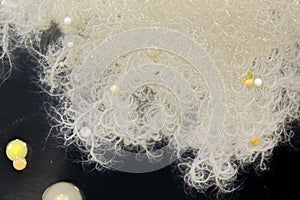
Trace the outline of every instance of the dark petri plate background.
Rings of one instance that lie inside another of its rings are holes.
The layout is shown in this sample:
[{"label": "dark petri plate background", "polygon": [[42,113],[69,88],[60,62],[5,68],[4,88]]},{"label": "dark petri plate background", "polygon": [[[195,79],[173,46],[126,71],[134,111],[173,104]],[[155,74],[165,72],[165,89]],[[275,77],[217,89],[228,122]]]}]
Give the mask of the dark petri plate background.
[{"label": "dark petri plate background", "polygon": [[[94,166],[84,165],[78,161],[80,154],[75,147],[63,148],[60,141],[51,136],[47,138],[50,127],[49,122],[43,109],[45,100],[50,100],[46,94],[42,93],[35,81],[37,76],[36,69],[37,65],[29,55],[21,51],[15,55],[15,68],[12,75],[0,88],[0,200],[40,200],[44,190],[56,182],[65,181],[73,183],[83,191],[87,200],[118,200],[122,199],[129,200],[197,200],[217,199],[216,195],[213,191],[203,195],[189,190],[185,187],[174,166],[170,166],[155,172],[140,174],[133,174],[109,171],[100,172],[91,170]],[[300,166],[300,151],[296,149],[300,147],[300,134],[299,123],[295,122],[293,128],[295,135],[290,144],[281,144],[274,149],[273,156],[268,165],[268,171],[256,173],[251,165],[247,168],[248,172],[243,172],[239,177],[243,183],[241,189],[229,195],[222,196],[227,199],[268,200],[284,200],[294,199],[299,194]],[[14,170],[11,161],[5,156],[5,148],[8,142],[17,138],[25,141],[29,144],[28,165],[26,170],[19,172]]]}]

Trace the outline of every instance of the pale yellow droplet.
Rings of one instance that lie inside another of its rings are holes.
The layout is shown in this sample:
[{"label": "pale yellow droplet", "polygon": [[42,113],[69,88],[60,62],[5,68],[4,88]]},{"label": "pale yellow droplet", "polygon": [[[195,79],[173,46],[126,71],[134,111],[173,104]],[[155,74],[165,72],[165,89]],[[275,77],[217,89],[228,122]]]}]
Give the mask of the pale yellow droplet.
[{"label": "pale yellow droplet", "polygon": [[119,87],[116,85],[114,85],[110,87],[111,94],[112,92],[114,94],[119,92]]},{"label": "pale yellow droplet", "polygon": [[159,56],[161,52],[160,50],[156,49],[149,49],[147,52],[147,54],[149,57],[153,59]]},{"label": "pale yellow droplet", "polygon": [[266,43],[267,41],[268,43],[268,39],[264,37],[263,39],[262,37],[262,42]]}]

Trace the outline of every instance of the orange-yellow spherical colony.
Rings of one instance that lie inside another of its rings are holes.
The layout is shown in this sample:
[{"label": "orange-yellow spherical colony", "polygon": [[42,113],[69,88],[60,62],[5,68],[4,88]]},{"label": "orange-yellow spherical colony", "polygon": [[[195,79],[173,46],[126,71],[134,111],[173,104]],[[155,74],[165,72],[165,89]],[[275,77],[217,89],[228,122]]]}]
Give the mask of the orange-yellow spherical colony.
[{"label": "orange-yellow spherical colony", "polygon": [[12,161],[13,161],[13,166],[16,170],[20,171],[26,168],[27,164],[27,162],[25,158],[28,152],[27,144],[23,141],[18,139],[16,139],[12,141],[8,143],[8,144],[6,147],[6,154],[8,158]]},{"label": "orange-yellow spherical colony", "polygon": [[249,71],[250,72],[246,72],[248,73],[246,74],[242,77],[242,81],[245,86],[250,87],[254,85],[254,75],[253,73]]},{"label": "orange-yellow spherical colony", "polygon": [[19,171],[24,170],[26,168],[27,164],[27,162],[25,158],[19,158],[13,161],[13,165],[14,169],[18,170]]},{"label": "orange-yellow spherical colony", "polygon": [[8,158],[12,161],[16,160],[20,158],[25,158],[28,152],[27,144],[24,141],[17,139],[14,140],[8,143],[8,145],[6,147],[6,154]]},{"label": "orange-yellow spherical colony", "polygon": [[253,138],[252,138],[251,142],[252,146],[256,147],[260,145],[261,143],[261,139],[259,137],[255,137]]}]

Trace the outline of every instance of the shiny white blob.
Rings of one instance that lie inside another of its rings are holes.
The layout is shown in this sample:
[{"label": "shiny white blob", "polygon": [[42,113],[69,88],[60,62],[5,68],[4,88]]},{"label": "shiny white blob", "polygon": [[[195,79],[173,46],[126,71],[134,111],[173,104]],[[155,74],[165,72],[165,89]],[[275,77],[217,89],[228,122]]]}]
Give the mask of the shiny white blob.
[{"label": "shiny white blob", "polygon": [[80,191],[76,186],[71,183],[65,182],[59,182],[52,185],[45,190],[42,196],[42,200],[84,200]]}]

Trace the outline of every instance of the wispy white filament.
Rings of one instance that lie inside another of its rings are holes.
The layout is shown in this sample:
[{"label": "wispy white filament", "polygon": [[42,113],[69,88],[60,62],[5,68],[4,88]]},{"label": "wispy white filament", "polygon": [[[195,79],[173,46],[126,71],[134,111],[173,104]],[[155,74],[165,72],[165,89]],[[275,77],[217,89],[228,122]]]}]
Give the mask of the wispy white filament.
[{"label": "wispy white filament", "polygon": [[[299,119],[300,93],[300,8],[299,1],[274,0],[270,1],[132,1],[117,2],[90,0],[86,1],[71,1],[49,0],[40,1],[26,0],[2,0],[0,7],[0,44],[2,48],[1,59],[11,59],[11,52],[18,47],[25,47],[39,58],[42,68],[40,78],[41,84],[49,89],[49,94],[60,98],[60,104],[52,109],[52,113],[62,136],[68,144],[74,143],[89,155],[90,160],[108,168],[123,147],[144,151],[150,160],[157,161],[163,155],[154,153],[156,143],[167,141],[177,153],[180,168],[187,184],[200,190],[204,190],[214,185],[223,191],[231,191],[234,187],[233,183],[236,178],[239,167],[258,161],[260,169],[265,169],[265,162],[270,156],[274,147],[281,141],[286,141],[292,135],[285,126],[295,119]],[[63,35],[42,49],[43,36],[47,35],[51,24],[56,24]],[[245,87],[241,80],[241,76],[249,71],[253,72],[254,76],[260,78],[254,81],[254,87]],[[193,154],[189,160],[182,153],[189,150]],[[253,138],[260,138],[259,146],[251,144]]]}]

